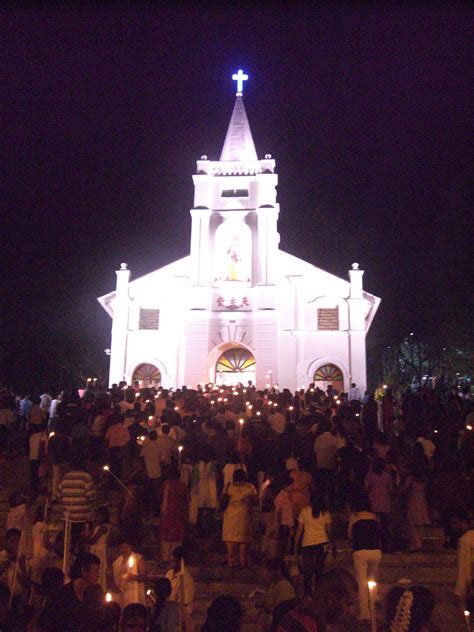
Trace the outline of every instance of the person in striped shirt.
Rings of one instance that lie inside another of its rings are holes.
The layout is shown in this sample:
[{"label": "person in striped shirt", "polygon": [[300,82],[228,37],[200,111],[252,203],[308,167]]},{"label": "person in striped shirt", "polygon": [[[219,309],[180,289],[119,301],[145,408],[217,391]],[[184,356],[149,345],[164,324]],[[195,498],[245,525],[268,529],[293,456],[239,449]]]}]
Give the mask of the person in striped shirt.
[{"label": "person in striped shirt", "polygon": [[95,485],[91,476],[87,471],[85,466],[80,457],[73,460],[72,468],[63,478],[59,486],[59,493],[63,506],[65,517],[67,512],[71,525],[71,550],[75,550],[80,536],[87,522],[91,521],[93,510],[93,505],[95,498]]}]

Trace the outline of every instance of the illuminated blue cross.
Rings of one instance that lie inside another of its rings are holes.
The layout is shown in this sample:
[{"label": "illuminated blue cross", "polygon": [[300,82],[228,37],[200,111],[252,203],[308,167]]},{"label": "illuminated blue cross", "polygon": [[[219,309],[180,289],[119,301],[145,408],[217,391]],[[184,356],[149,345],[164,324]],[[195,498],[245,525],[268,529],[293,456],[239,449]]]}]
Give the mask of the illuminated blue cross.
[{"label": "illuminated blue cross", "polygon": [[247,80],[248,80],[248,75],[243,73],[243,72],[240,68],[237,73],[232,75],[232,79],[237,82],[237,91],[236,96],[242,96],[243,86],[243,82]]}]

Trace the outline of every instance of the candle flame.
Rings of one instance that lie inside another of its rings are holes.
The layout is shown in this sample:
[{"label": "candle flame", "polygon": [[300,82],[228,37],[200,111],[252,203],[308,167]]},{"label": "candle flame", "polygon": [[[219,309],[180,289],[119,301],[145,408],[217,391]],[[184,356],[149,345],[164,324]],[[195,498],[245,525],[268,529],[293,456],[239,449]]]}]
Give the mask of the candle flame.
[{"label": "candle flame", "polygon": [[368,581],[368,586],[369,590],[371,590],[375,589],[376,585],[377,585],[376,582],[371,580],[372,581]]},{"label": "candle flame", "polygon": [[103,468],[104,469],[102,470],[109,471],[109,467],[108,465],[104,465]]},{"label": "candle flame", "polygon": [[133,568],[134,564],[134,559],[133,555],[131,555],[128,560],[128,566],[131,570]]},{"label": "candle flame", "polygon": [[109,592],[107,592],[105,596],[105,599],[106,603],[110,603],[112,600],[112,594]]}]

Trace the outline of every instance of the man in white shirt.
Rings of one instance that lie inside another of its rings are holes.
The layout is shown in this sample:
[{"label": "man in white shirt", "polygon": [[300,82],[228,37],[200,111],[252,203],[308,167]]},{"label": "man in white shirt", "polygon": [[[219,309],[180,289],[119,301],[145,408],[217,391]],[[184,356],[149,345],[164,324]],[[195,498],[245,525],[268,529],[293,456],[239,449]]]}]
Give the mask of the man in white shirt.
[{"label": "man in white shirt", "polygon": [[40,396],[40,407],[48,414],[50,413],[50,409],[52,401],[52,399],[49,393],[47,392],[46,392]]},{"label": "man in white shirt", "polygon": [[161,451],[157,440],[158,436],[157,432],[153,429],[145,439],[141,451],[141,455],[144,460],[147,475],[146,490],[146,495],[150,502],[151,512],[154,516],[158,514],[159,506],[158,500],[159,490],[162,474],[162,470],[160,462]]},{"label": "man in white shirt", "polygon": [[422,445],[425,455],[430,462],[432,461],[436,448],[435,444],[431,440],[428,435],[428,432],[424,431],[416,440],[416,443],[420,443]]},{"label": "man in white shirt", "polygon": [[178,450],[176,442],[169,436],[170,430],[170,426],[167,424],[162,424],[162,433],[157,440],[158,452],[158,456],[160,464],[165,466],[171,464],[172,460],[177,460],[178,454]]},{"label": "man in white shirt", "polygon": [[171,583],[172,592],[169,599],[176,602],[184,607],[188,615],[191,615],[193,608],[193,603],[195,590],[193,578],[185,567],[182,547],[178,547],[172,552],[171,561],[171,568],[167,572],[165,576]]},{"label": "man in white shirt", "polygon": [[50,406],[49,412],[50,418],[50,422],[55,419],[59,417],[59,413],[58,408],[62,400],[62,393],[59,393],[56,398],[52,399]]},{"label": "man in white shirt", "polygon": [[141,455],[144,460],[147,476],[151,479],[155,480],[161,478],[160,453],[160,449],[157,440],[158,435],[156,431],[151,431],[148,437],[146,437],[141,450]]},{"label": "man in white shirt", "polygon": [[359,401],[359,403],[362,399],[362,395],[359,389],[357,388],[356,383],[351,383],[351,388],[348,393],[348,401]]},{"label": "man in white shirt", "polygon": [[335,474],[336,466],[335,455],[338,448],[338,440],[330,431],[330,425],[326,420],[319,423],[319,429],[321,432],[316,439],[314,445],[314,450],[316,457],[316,466],[317,470],[316,477],[316,482],[320,487],[322,491],[327,498],[329,505],[332,506],[335,494]]}]

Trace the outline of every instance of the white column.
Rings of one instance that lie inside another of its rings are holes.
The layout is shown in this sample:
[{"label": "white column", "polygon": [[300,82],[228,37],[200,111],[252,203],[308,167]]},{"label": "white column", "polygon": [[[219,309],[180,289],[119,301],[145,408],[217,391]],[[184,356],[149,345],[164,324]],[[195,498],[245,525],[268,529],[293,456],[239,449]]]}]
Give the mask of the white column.
[{"label": "white column", "polygon": [[264,285],[273,285],[275,281],[276,271],[276,261],[275,261],[278,244],[277,222],[278,216],[278,209],[274,208],[261,208],[257,210],[258,218],[258,238],[259,266],[258,283]]},{"label": "white column", "polygon": [[213,259],[212,255],[209,251],[209,234],[211,210],[207,209],[191,209],[190,213],[192,218],[191,239],[191,285],[196,286],[207,286],[209,283],[209,266]]},{"label": "white column", "polygon": [[109,384],[118,383],[125,378],[129,312],[130,301],[128,288],[130,276],[130,272],[127,268],[127,263],[122,263],[120,269],[116,271],[117,278],[116,289],[116,294],[113,305],[113,314],[110,361]]},{"label": "white column", "polygon": [[347,300],[348,304],[349,316],[348,341],[349,347],[349,363],[350,381],[356,383],[361,392],[365,391],[367,382],[366,371],[366,362],[365,317],[366,301],[363,296],[363,277],[364,271],[359,269],[359,264],[353,262],[352,267],[349,271],[350,285],[350,296]]}]

